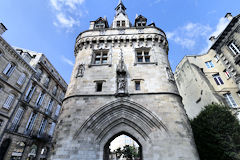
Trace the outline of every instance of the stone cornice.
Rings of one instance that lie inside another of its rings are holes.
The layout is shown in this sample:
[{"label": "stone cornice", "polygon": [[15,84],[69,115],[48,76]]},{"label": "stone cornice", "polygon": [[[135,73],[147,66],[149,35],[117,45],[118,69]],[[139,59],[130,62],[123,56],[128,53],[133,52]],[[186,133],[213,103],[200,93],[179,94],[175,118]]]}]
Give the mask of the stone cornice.
[{"label": "stone cornice", "polygon": [[27,69],[31,72],[34,73],[36,72],[34,68],[32,68],[19,54],[13,49],[15,48],[10,47],[12,46],[7,43],[9,42],[6,42],[0,35],[0,44],[4,47],[3,49],[12,55],[15,59],[16,60],[20,63]]}]

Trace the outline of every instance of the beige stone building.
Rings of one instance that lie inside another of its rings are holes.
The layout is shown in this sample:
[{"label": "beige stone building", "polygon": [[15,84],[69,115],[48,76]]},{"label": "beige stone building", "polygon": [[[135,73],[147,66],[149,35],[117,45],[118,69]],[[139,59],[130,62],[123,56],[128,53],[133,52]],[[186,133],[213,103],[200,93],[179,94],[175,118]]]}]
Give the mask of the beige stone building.
[{"label": "beige stone building", "polygon": [[[2,87],[1,94],[0,109],[0,119],[2,119],[1,136],[1,155],[0,159],[6,160],[35,159],[47,159],[52,148],[52,139],[56,125],[58,121],[58,118],[62,110],[62,102],[67,88],[67,84],[49,61],[44,54],[20,48],[13,48],[10,46],[0,37],[1,42],[0,49],[2,54],[0,58],[1,65],[0,70],[1,77],[0,86]],[[10,70],[9,64],[14,66],[13,70]]]},{"label": "beige stone building", "polygon": [[133,24],[129,21],[124,4],[120,1],[116,8],[116,13],[112,25],[109,25],[106,18],[99,18],[95,21],[91,22],[89,30],[83,32],[76,38],[75,53],[76,60],[71,79],[63,104],[64,110],[60,117],[60,122],[57,126],[54,149],[51,158],[53,160],[109,160],[109,146],[112,140],[120,135],[124,134],[130,137],[136,141],[140,147],[141,160],[198,160],[199,158],[196,150],[190,125],[174,80],[168,59],[168,43],[165,33],[160,29],[156,27],[154,23],[147,25],[147,19],[141,15],[137,16]]},{"label": "beige stone building", "polygon": [[213,42],[212,46],[206,54],[201,55],[185,56],[178,65],[175,72],[175,77],[180,94],[182,96],[184,105],[189,118],[193,118],[197,116],[204,106],[213,103],[218,103],[228,105],[232,110],[234,114],[237,114],[240,104],[240,69],[239,65],[240,59],[239,60],[240,52],[240,21],[239,19],[240,15],[234,17],[229,13],[225,16],[231,21],[228,25],[224,30],[217,38],[213,37],[210,38]]},{"label": "beige stone building", "polygon": [[[35,71],[26,61],[23,57],[22,57],[5,41],[1,35],[0,36],[0,143],[2,139],[2,138],[11,118],[12,118],[16,110],[16,106],[19,104],[19,100],[21,99],[26,87]],[[2,159],[3,151],[4,146],[7,146],[10,142],[11,144],[11,140],[6,140],[4,144],[1,146],[0,151],[0,159]],[[1,23],[0,24],[0,34],[4,33],[5,30],[6,32],[6,27]]]}]

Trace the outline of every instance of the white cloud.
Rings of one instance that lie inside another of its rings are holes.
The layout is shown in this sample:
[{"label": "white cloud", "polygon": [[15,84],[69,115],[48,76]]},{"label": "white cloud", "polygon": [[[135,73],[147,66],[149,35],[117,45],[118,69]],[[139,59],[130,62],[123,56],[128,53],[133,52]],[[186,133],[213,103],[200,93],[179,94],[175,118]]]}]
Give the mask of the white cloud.
[{"label": "white cloud", "polygon": [[208,35],[206,37],[207,46],[202,50],[201,50],[200,54],[206,53],[209,49],[211,47],[212,43],[209,39],[211,36],[215,36],[217,38],[226,27],[229,23],[229,22],[226,18],[222,17],[219,19],[219,21],[216,27],[215,26],[215,30]]},{"label": "white cloud", "polygon": [[185,25],[186,26],[179,27],[173,31],[171,32],[167,32],[167,37],[168,39],[173,41],[177,44],[183,47],[184,48],[189,49],[193,49],[195,46],[198,39],[204,37],[209,34],[210,30],[211,32],[211,28],[209,25],[205,25],[198,23],[193,23],[191,22]]},{"label": "white cloud", "polygon": [[[55,18],[57,19],[55,19],[53,24],[57,27],[65,28],[69,31],[71,29],[75,26],[79,26],[80,24],[79,19],[83,14],[82,4],[86,1],[84,0],[49,0],[52,8],[56,17]],[[86,13],[87,13],[87,11],[83,12]]]},{"label": "white cloud", "polygon": [[72,16],[67,17],[62,13],[58,13],[56,17],[57,17],[57,22],[54,22],[55,27],[56,26],[60,26],[59,25],[63,27],[70,28],[71,28],[75,25],[79,25],[80,22],[71,17]]},{"label": "white cloud", "polygon": [[71,66],[75,66],[74,65],[73,61],[69,59],[64,56],[61,56],[61,60]]}]

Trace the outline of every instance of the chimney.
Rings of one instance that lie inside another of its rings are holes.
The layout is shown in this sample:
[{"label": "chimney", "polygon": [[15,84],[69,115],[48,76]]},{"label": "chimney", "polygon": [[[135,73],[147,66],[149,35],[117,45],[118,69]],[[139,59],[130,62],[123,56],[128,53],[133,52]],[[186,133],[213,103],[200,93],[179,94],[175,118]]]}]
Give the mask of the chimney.
[{"label": "chimney", "polygon": [[230,22],[233,18],[233,17],[231,13],[228,13],[225,15],[225,19],[226,17]]},{"label": "chimney", "polygon": [[0,25],[0,35],[2,35],[7,29],[1,22]]},{"label": "chimney", "polygon": [[216,37],[214,36],[212,36],[208,39],[213,42],[216,40]]}]

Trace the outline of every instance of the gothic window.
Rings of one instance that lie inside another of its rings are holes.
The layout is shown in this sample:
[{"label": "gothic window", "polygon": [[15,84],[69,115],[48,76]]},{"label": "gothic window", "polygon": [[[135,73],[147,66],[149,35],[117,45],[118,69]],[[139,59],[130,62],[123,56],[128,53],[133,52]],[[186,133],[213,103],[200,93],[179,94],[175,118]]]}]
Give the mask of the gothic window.
[{"label": "gothic window", "polygon": [[38,108],[41,106],[45,96],[45,93],[43,92],[41,92],[38,97],[37,102],[36,100],[35,106]]},{"label": "gothic window", "polygon": [[213,68],[214,66],[212,62],[213,61],[209,61],[205,62],[205,63],[208,69],[209,68]]},{"label": "gothic window", "polygon": [[237,46],[235,42],[231,42],[228,46],[229,48],[234,54],[235,55],[239,54],[240,52],[239,46]]},{"label": "gothic window", "polygon": [[20,86],[22,86],[26,79],[26,74],[24,73],[22,73],[18,79],[17,84]]},{"label": "gothic window", "polygon": [[232,108],[237,107],[237,105],[231,94],[232,93],[227,93],[222,95],[224,96],[224,97],[229,107],[234,107]]},{"label": "gothic window", "polygon": [[135,90],[138,90],[136,91],[141,90],[140,81],[135,81]]},{"label": "gothic window", "polygon": [[213,77],[217,85],[223,85],[224,83],[219,74],[214,74]]},{"label": "gothic window", "polygon": [[108,50],[99,50],[94,52],[93,60],[93,64],[101,65],[102,64],[107,64],[108,60],[107,62],[108,58]]},{"label": "gothic window", "polygon": [[5,102],[3,106],[3,108],[7,109],[11,109],[10,108],[13,104],[15,97],[15,95],[11,93],[10,95],[9,93],[9,95]]},{"label": "gothic window", "polygon": [[97,82],[96,83],[96,92],[102,92],[102,88],[103,82],[99,82],[101,81]]},{"label": "gothic window", "polygon": [[137,49],[136,52],[136,59],[137,63],[149,63],[150,62],[150,58],[149,49]]},{"label": "gothic window", "polygon": [[30,102],[31,99],[34,92],[36,88],[36,86],[32,84],[31,83],[27,91],[24,99],[26,102]]},{"label": "gothic window", "polygon": [[3,74],[9,77],[13,72],[15,68],[15,65],[12,63],[8,63],[8,64],[5,68],[3,72]]}]

